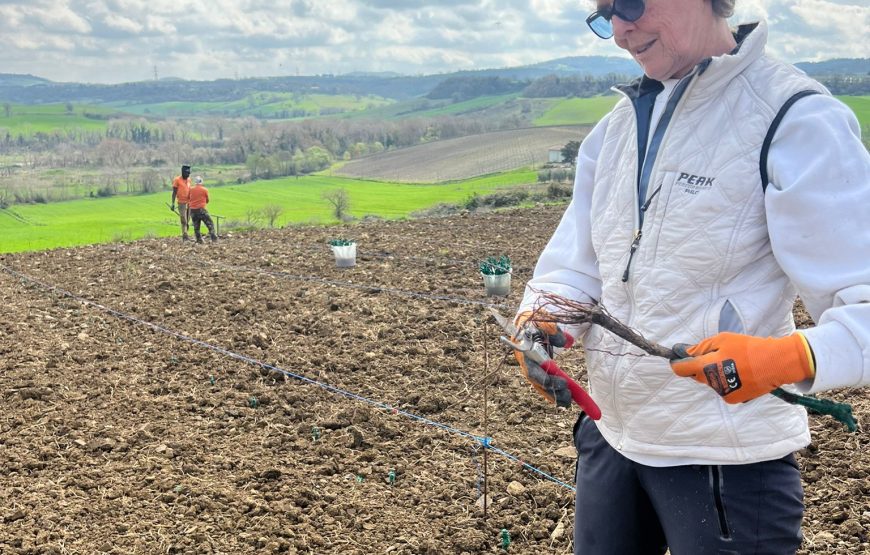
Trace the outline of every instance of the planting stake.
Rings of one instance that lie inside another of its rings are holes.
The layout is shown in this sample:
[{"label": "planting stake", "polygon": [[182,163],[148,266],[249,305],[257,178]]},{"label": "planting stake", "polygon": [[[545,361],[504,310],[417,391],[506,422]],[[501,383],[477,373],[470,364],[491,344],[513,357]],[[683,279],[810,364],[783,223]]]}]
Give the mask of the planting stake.
[{"label": "planting stake", "polygon": [[[483,453],[484,480],[483,489],[483,512],[484,520],[486,520],[488,508],[488,441],[489,436],[488,425],[488,387],[489,379],[487,378],[484,383],[484,436],[487,440]],[[485,370],[484,375],[489,377],[488,361],[489,363],[488,350],[488,319],[484,321],[484,354]]]}]

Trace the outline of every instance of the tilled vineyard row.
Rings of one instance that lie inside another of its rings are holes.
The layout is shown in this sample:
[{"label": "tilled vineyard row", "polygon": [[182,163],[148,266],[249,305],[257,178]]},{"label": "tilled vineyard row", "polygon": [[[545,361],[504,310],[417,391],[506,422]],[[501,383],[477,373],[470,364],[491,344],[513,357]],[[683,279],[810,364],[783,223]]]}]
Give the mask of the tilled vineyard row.
[{"label": "tilled vineyard row", "polygon": [[[0,262],[22,273],[141,320],[366,398],[353,400],[132,322],[0,272],[0,294],[8,315],[0,322],[1,388],[8,408],[0,418],[0,462],[3,466],[0,553],[486,553],[500,550],[502,528],[510,531],[513,553],[563,553],[570,552],[573,492],[491,452],[486,460],[492,503],[485,519],[478,505],[484,461],[479,443],[403,415],[404,411],[478,436],[489,435],[497,446],[569,484],[573,470],[570,431],[576,413],[548,406],[531,392],[497,342],[498,331],[481,305],[425,297],[431,294],[516,306],[536,256],[559,220],[560,208],[541,208],[481,216],[368,224],[343,228],[292,228],[231,237],[217,245],[191,246],[165,240],[5,256]],[[814,417],[815,442],[800,455],[807,488],[806,553],[866,553],[869,539],[867,436],[847,433],[830,420]],[[474,263],[495,254],[509,254],[517,269],[509,299],[486,298]],[[337,269],[325,243],[334,236],[353,236],[361,245],[357,268]],[[852,403],[863,429],[868,427],[868,402],[863,392],[834,394]],[[583,378],[582,352],[565,353],[562,366]],[[420,292],[420,298],[398,295],[350,284]],[[293,279],[282,275],[322,277],[320,281]],[[482,383],[488,382],[486,422]],[[399,408],[399,415],[365,400]]]}]

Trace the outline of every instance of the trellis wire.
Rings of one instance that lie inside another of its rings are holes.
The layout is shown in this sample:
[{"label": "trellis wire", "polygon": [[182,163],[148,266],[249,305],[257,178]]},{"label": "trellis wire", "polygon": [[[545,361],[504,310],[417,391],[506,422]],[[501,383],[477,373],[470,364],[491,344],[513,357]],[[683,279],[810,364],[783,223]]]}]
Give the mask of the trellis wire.
[{"label": "trellis wire", "polygon": [[257,367],[273,371],[344,397],[364,403],[439,429],[476,442],[484,448],[492,451],[511,461],[519,463],[524,468],[564,488],[575,491],[574,487],[562,481],[546,472],[527,463],[518,457],[493,445],[491,437],[482,437],[437,421],[409,412],[390,405],[287,370],[186,335],[173,330],[133,316],[75,294],[60,287],[43,282],[0,263],[0,270],[20,280],[40,287],[76,301],[86,306],[94,307],[111,315],[118,319],[138,324],[160,333],[171,336],[181,341],[190,343]]},{"label": "trellis wire", "polygon": [[[273,271],[243,266],[239,266],[208,260],[203,260],[205,263],[234,272],[252,272],[295,281],[311,282],[347,288],[422,299],[450,302],[460,304],[507,309],[511,307],[502,303],[492,303],[487,301],[470,299],[463,297],[430,294],[411,290],[405,290],[388,287],[359,284],[346,281],[328,279],[317,276],[311,276],[292,274],[281,271]],[[159,256],[170,257],[170,255],[162,254]]]}]

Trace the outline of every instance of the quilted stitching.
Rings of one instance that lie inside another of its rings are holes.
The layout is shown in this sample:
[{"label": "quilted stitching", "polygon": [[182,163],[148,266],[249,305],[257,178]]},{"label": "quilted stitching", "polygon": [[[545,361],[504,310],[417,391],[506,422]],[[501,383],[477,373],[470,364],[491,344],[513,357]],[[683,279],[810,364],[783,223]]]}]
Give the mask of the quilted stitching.
[{"label": "quilted stitching", "polygon": [[[774,333],[789,328],[794,291],[772,256],[766,232],[766,220],[757,167],[761,144],[777,109],[794,92],[808,88],[824,89],[791,68],[762,56],[767,31],[762,24],[746,41],[737,57],[711,66],[689,86],[666,134],[649,191],[663,185],[645,218],[643,240],[632,261],[629,284],[621,282],[635,225],[637,160],[633,110],[624,99],[613,112],[599,160],[623,160],[616,164],[599,164],[593,200],[592,234],[603,281],[602,303],[615,317],[665,346],[678,341],[696,341],[715,331],[719,308],[726,298],[746,314],[747,333]],[[586,340],[590,386],[604,414],[599,426],[608,441],[627,452],[740,461],[762,460],[801,448],[808,438],[805,412],[768,396],[735,408],[725,404],[710,390],[690,380],[678,379],[663,360],[626,354],[637,351],[609,333],[593,327]],[[714,177],[714,185],[689,193],[676,184],[681,172]],[[737,433],[751,419],[753,434]]]}]

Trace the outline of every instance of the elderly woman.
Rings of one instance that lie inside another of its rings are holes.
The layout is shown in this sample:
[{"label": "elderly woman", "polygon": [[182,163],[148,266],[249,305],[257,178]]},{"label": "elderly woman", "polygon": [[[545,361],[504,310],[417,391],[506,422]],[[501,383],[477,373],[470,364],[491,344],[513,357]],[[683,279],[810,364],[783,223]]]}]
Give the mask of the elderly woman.
[{"label": "elderly woman", "polygon": [[[803,491],[794,453],[811,442],[806,411],[767,394],[779,386],[808,393],[869,384],[870,376],[870,155],[861,143],[856,117],[815,80],[764,53],[768,30],[764,22],[728,29],[734,0],[617,0],[601,2],[586,23],[600,38],[611,38],[640,64],[645,76],[618,89],[624,98],[593,129],[580,148],[572,203],[539,259],[516,320],[523,325],[542,291],[581,301],[597,301],[615,317],[655,343],[679,346],[686,358],[672,363],[648,355],[597,326],[574,330],[585,346],[590,393],[601,409],[600,421],[581,413],[573,436],[578,451],[575,554],[652,554],[795,553],[801,542]],[[564,403],[565,379],[550,375],[535,384],[541,368],[524,359],[523,372],[547,397]],[[798,294],[818,325],[796,333],[791,310]]]}]

